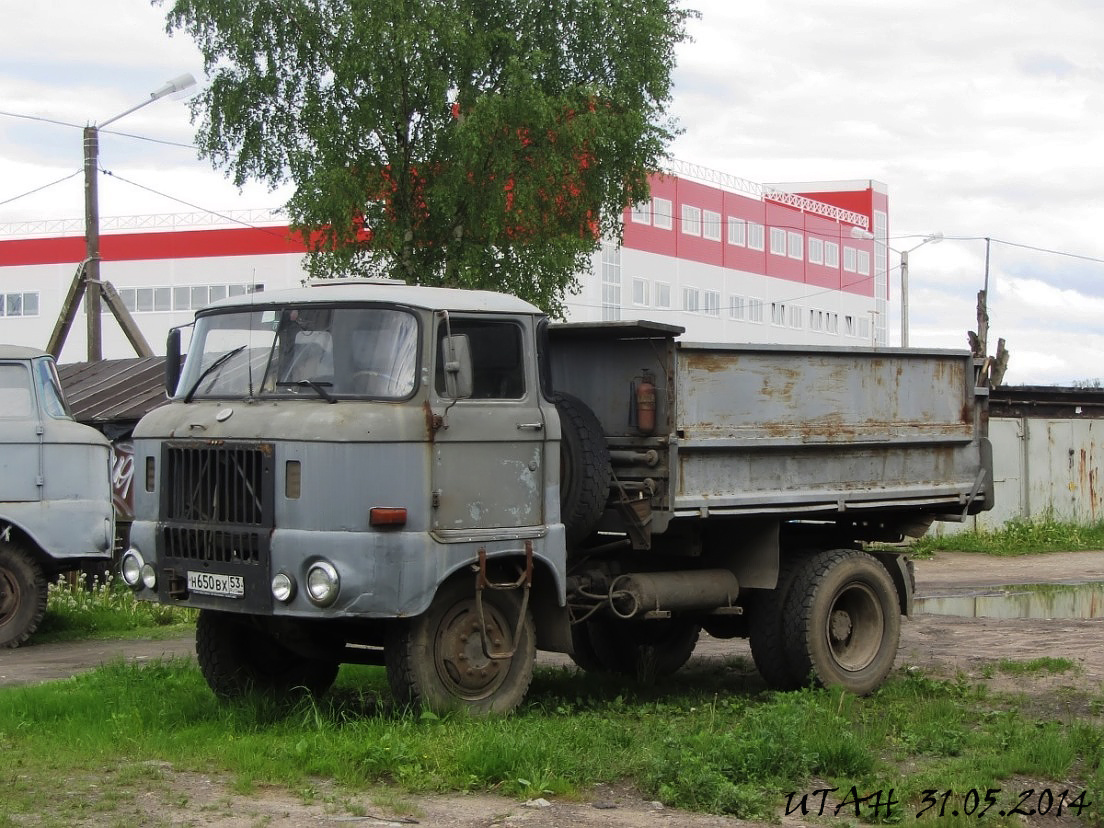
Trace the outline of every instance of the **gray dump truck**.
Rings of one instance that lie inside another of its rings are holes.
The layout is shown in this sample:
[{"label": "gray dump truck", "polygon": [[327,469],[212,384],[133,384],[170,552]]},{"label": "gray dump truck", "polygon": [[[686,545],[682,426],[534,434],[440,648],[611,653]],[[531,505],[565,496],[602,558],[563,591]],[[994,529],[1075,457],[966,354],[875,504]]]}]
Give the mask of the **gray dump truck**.
[{"label": "gray dump truck", "polygon": [[32,348],[0,344],[0,647],[15,647],[25,642],[38,626],[46,610],[48,583],[60,573],[95,563],[110,568],[115,527],[111,487],[111,448],[107,439],[95,429],[75,422],[69,412],[51,355]]},{"label": "gray dump truck", "polygon": [[141,598],[198,609],[197,654],[206,680],[217,695],[328,688],[342,662],[383,663],[397,699],[438,709],[502,712],[516,708],[528,691],[536,649],[568,653],[582,669],[646,676],[670,675],[688,660],[703,630],[715,638],[748,637],[757,667],[771,687],[792,688],[813,681],[865,694],[879,686],[894,664],[902,616],[911,612],[913,578],[904,554],[866,549],[868,542],[894,542],[923,533],[933,519],[958,519],[991,506],[991,453],[986,436],[986,387],[973,358],[965,352],[688,344],[677,340],[682,328],[645,321],[552,325],[537,308],[512,296],[378,282],[336,283],[221,301],[198,313],[182,369],[178,336],[169,335],[170,403],[145,416],[135,430],[135,518],[121,574]]}]

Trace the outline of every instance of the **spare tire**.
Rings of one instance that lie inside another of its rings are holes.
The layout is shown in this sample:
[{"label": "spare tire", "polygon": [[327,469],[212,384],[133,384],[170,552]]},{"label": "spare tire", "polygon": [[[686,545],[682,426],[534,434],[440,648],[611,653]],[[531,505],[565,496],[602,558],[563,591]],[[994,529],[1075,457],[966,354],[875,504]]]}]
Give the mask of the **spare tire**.
[{"label": "spare tire", "polygon": [[569,542],[578,542],[593,533],[605,509],[612,476],[610,456],[599,419],[584,402],[569,394],[557,393],[552,398],[560,418],[562,436],[560,446],[560,488],[561,516]]}]

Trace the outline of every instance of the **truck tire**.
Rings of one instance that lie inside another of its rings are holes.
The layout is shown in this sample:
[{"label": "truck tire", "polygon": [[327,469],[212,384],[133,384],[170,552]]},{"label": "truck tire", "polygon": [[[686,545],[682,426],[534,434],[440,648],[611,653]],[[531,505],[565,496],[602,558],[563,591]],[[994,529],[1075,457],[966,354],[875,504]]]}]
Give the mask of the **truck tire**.
[{"label": "truck tire", "polygon": [[647,681],[672,675],[685,665],[695,649],[700,633],[700,626],[696,623],[680,619],[645,621],[618,621],[598,619],[587,622],[587,629],[594,654],[605,671]]},{"label": "truck tire", "polygon": [[900,638],[900,602],[889,573],[876,558],[852,548],[823,551],[806,560],[798,571],[786,600],[784,610],[786,647],[794,670],[822,686],[841,687],[858,695],[866,695],[878,688],[892,669]]},{"label": "truck tire", "polygon": [[770,689],[784,691],[798,689],[808,676],[793,665],[794,660],[788,651],[785,633],[785,604],[802,559],[791,557],[780,565],[776,589],[756,591],[748,601],[748,637],[753,660],[760,675]]},{"label": "truck tire", "polygon": [[534,665],[536,636],[532,615],[527,608],[515,643],[521,602],[517,591],[483,590],[482,601],[490,648],[496,652],[515,651],[508,659],[491,659],[484,654],[474,580],[452,579],[440,587],[427,612],[413,618],[396,620],[389,629],[385,647],[386,672],[394,697],[402,704],[420,705],[435,712],[462,711],[478,715],[509,713],[521,704],[530,684]]},{"label": "truck tire", "polygon": [[0,648],[15,648],[25,642],[37,628],[45,614],[48,591],[46,576],[41,566],[21,547],[9,541],[0,541]]},{"label": "truck tire", "polygon": [[244,617],[233,614],[204,609],[199,612],[196,628],[196,652],[201,671],[211,690],[222,699],[234,699],[256,691],[285,697],[300,687],[315,696],[324,694],[332,685],[340,667],[336,661],[313,659],[296,654]]},{"label": "truck tire", "polygon": [[582,401],[570,394],[558,393],[552,396],[561,422],[560,473],[561,518],[565,526],[568,542],[575,543],[587,537],[594,531],[605,509],[612,476],[612,467],[608,448],[600,421]]}]

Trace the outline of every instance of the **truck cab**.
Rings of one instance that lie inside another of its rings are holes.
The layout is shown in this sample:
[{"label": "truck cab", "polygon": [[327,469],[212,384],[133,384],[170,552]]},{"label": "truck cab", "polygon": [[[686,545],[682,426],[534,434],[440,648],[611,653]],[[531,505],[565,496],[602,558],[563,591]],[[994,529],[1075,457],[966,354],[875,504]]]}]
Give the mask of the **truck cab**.
[{"label": "truck cab", "polygon": [[23,346],[0,345],[0,561],[0,647],[15,647],[25,642],[37,627],[45,611],[48,582],[62,572],[100,561],[110,564],[115,526],[110,481],[111,446],[97,430],[72,420],[51,355]]},{"label": "truck cab", "polygon": [[[445,585],[463,583],[462,595],[445,609],[456,614],[450,664],[465,655],[482,666],[473,674],[457,671],[451,688],[464,699],[491,699],[511,664],[469,649],[456,631],[482,611],[481,625],[501,626],[501,651],[512,648],[517,601],[525,590],[499,591],[476,604],[471,567],[476,565],[489,583],[516,582],[527,569],[539,585],[525,611],[563,614],[566,548],[560,519],[558,425],[555,408],[541,388],[535,344],[542,312],[522,300],[497,294],[378,284],[333,284],[226,301],[200,311],[170,403],[145,416],[134,432],[136,475],[135,518],[121,571],[142,597],[200,609],[199,658],[216,693],[232,694],[241,682],[264,683],[249,656],[261,640],[288,670],[271,683],[323,684],[342,660],[383,661],[382,648],[399,654],[411,645],[398,620],[426,616]],[[557,625],[546,623],[550,645]]]}]

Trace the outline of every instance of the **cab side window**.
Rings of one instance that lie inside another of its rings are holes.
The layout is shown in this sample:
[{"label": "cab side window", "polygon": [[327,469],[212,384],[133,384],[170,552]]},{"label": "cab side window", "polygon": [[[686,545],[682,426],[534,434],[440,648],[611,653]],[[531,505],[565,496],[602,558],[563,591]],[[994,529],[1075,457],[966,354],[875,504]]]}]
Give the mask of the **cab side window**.
[{"label": "cab side window", "polygon": [[33,410],[33,400],[29,373],[22,364],[0,364],[0,418],[25,419],[31,417]]},{"label": "cab side window", "polygon": [[[515,323],[486,320],[460,319],[453,317],[448,327],[440,324],[436,354],[441,354],[441,343],[450,328],[453,335],[464,335],[468,337],[473,369],[473,399],[519,399],[525,396],[525,362],[521,327]],[[443,366],[438,356],[435,377],[435,387],[439,395],[446,396]]]}]

